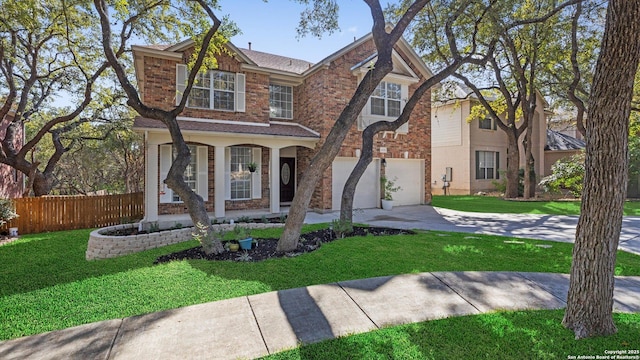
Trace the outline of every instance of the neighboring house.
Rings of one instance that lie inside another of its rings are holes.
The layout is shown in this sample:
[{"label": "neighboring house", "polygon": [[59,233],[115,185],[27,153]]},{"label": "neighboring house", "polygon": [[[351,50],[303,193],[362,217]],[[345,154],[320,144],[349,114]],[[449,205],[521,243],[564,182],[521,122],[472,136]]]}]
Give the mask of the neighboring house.
[{"label": "neighboring house", "polygon": [[547,129],[547,133],[545,151],[545,160],[543,176],[547,176],[552,173],[551,166],[557,161],[564,158],[567,158],[580,153],[585,149],[586,144],[584,141],[555,130]]},{"label": "neighboring house", "polygon": [[[467,87],[460,85],[453,89],[453,94],[445,97],[456,100],[434,101],[432,107],[432,165],[431,170],[432,186],[437,194],[443,194],[445,180],[449,186],[446,193],[455,195],[474,194],[478,192],[495,191],[494,181],[503,181],[501,172],[506,170],[508,145],[506,133],[498,128],[494,121],[489,118],[468,122],[472,107],[480,103]],[[535,162],[535,169],[538,180],[542,177],[544,166],[544,151],[546,136],[546,101],[538,95],[537,106],[534,117],[532,139],[533,143],[532,152]],[[520,142],[520,168],[524,163],[524,150]],[[520,140],[525,137],[522,133]]]},{"label": "neighboring house", "polygon": [[[0,198],[21,198],[24,190],[24,177],[22,173],[10,166],[0,163]],[[5,138],[6,131],[13,118],[10,112],[10,114],[3,118],[0,124],[0,140]],[[24,141],[24,126],[19,128],[14,145],[17,148],[22,148]]]},{"label": "neighboring house", "polygon": [[[292,201],[299,180],[372,63],[376,61],[376,50],[370,33],[315,64],[305,61],[236,47],[230,43],[226,44],[231,55],[222,54],[218,59],[218,69],[200,73],[178,122],[185,139],[192,147],[192,164],[188,166],[185,176],[187,183],[204,198],[207,209],[217,218],[223,218],[226,210],[259,209],[277,213]],[[399,205],[430,203],[431,198],[430,177],[430,93],[413,111],[408,123],[396,132],[378,134],[375,140],[374,160],[359,183],[354,202],[354,208],[380,207],[380,175],[385,174],[403,188],[394,198]],[[395,47],[393,54],[394,69],[380,84],[342,145],[338,156],[319,182],[310,205],[311,209],[322,211],[340,208],[342,188],[361,151],[361,133],[366,124],[382,120],[395,120],[402,110],[409,96],[432,73],[403,38]],[[193,42],[187,41],[171,46],[133,46],[136,76],[142,99],[148,105],[170,110],[180,101],[188,73],[186,62],[193,50]],[[160,121],[137,117],[133,128],[145,136],[145,221],[155,221],[159,215],[186,213],[186,208],[179,198],[164,183],[173,155],[169,132]],[[250,163],[258,165],[254,174],[247,170]]]}]

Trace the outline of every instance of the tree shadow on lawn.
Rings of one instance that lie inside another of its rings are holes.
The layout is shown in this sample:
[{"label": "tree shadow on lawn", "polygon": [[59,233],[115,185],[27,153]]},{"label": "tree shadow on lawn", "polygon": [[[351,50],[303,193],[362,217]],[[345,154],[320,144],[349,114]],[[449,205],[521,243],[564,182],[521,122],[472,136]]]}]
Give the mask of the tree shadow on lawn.
[{"label": "tree shadow on lawn", "polygon": [[195,246],[196,242],[192,241],[109,259],[86,261],[85,256],[89,235],[92,229],[79,230],[27,235],[23,236],[18,242],[0,246],[0,297],[29,292],[54,286],[78,281],[90,278],[105,276],[142,268],[151,267],[153,262],[158,256],[170,251],[176,251]]}]

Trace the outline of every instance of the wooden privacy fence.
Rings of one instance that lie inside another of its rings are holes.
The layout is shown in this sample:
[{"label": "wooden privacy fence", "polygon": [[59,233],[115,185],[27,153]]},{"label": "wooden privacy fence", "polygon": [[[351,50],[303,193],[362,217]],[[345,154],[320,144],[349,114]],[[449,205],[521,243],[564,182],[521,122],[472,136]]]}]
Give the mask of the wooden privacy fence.
[{"label": "wooden privacy fence", "polygon": [[43,232],[102,227],[115,225],[141,219],[143,215],[144,205],[143,193],[133,193],[129,194],[96,196],[54,196],[19,198],[13,200],[19,217],[6,224],[3,228],[17,227],[20,234],[38,233]]}]

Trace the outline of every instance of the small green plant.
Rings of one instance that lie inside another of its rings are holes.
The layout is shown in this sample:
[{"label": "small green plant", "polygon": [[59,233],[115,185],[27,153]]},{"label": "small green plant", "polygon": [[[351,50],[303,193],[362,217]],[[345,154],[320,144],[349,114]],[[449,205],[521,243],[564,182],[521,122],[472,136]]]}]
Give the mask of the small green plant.
[{"label": "small green plant", "polygon": [[235,259],[237,261],[248,262],[252,260],[252,256],[250,256],[246,250],[245,251],[237,255]]},{"label": "small green plant", "polygon": [[196,231],[192,235],[194,239],[200,243],[203,249],[207,254],[211,252],[213,248],[214,239],[223,239],[226,233],[222,230],[214,231],[209,231],[209,226],[201,223],[196,223]]},{"label": "small green plant", "polygon": [[173,228],[174,229],[181,229],[183,228],[183,224],[181,223],[176,223]]},{"label": "small green plant", "polygon": [[252,173],[256,171],[257,169],[257,164],[253,162],[250,162],[247,166],[248,170]]},{"label": "small green plant", "polygon": [[252,219],[250,217],[246,216],[242,216],[236,219],[237,224],[238,223],[248,223],[252,222]]},{"label": "small green plant", "polygon": [[11,220],[19,216],[15,211],[13,203],[10,199],[0,198],[0,226],[4,225]]},{"label": "small green plant", "polygon": [[395,182],[397,181],[397,177],[396,177],[392,180],[387,179],[384,175],[380,178],[381,186],[383,189],[383,199],[386,200],[393,200],[393,193],[394,193],[399,191],[403,189],[399,186],[396,186]]},{"label": "small green plant", "polygon": [[338,238],[343,238],[347,235],[353,232],[353,225],[351,221],[338,219],[335,219],[331,221],[330,227],[337,239]]},{"label": "small green plant", "polygon": [[262,215],[261,220],[261,222],[266,224],[266,223],[270,222],[269,221],[266,216],[267,215]]},{"label": "small green plant", "polygon": [[160,230],[160,228],[158,222],[153,222],[149,223],[149,231],[150,233],[159,232]]},{"label": "small green plant", "polygon": [[287,215],[283,213],[281,213],[279,217],[279,219],[281,223],[285,223],[287,219]]},{"label": "small green plant", "polygon": [[233,230],[233,238],[236,240],[242,240],[251,237],[251,233],[250,229],[247,228],[242,226],[235,226]]}]

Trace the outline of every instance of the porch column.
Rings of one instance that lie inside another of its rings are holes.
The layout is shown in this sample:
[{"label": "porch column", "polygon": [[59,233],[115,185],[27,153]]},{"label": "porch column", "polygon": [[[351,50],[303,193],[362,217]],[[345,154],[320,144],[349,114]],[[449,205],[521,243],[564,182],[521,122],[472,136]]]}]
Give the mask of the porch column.
[{"label": "porch column", "polygon": [[221,218],[225,217],[225,146],[215,146],[214,150],[214,212],[215,218]]},{"label": "porch column", "polygon": [[280,148],[270,148],[270,172],[271,176],[270,183],[270,213],[280,213]]},{"label": "porch column", "polygon": [[158,164],[159,159],[158,144],[147,144],[146,149],[145,165],[146,169],[145,174],[145,202],[144,221],[149,222],[158,221],[158,177],[159,173]]}]

